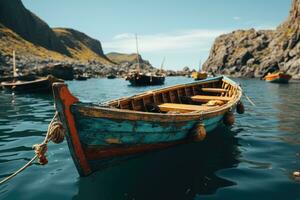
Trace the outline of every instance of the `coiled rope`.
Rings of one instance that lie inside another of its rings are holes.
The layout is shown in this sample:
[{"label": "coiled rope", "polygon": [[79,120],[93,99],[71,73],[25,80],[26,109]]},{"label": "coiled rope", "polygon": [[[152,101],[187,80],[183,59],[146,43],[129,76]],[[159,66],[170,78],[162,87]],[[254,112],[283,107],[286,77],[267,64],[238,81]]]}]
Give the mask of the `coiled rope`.
[{"label": "coiled rope", "polygon": [[46,153],[48,149],[48,145],[49,141],[51,141],[57,144],[63,142],[64,138],[64,134],[65,130],[63,126],[58,117],[58,113],[56,112],[48,127],[47,133],[43,142],[42,143],[33,145],[33,148],[35,152],[35,156],[28,162],[18,170],[9,176],[0,181],[0,185],[8,181],[17,175],[28,167],[38,158],[38,160],[39,164],[44,165],[48,163],[47,156],[46,158]]}]

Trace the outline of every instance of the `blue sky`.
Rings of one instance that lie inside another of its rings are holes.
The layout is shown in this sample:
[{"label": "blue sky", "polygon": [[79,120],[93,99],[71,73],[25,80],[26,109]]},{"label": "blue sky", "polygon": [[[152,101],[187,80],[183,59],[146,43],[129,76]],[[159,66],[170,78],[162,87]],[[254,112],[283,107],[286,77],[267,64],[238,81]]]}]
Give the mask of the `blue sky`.
[{"label": "blue sky", "polygon": [[266,1],[258,0],[193,0],[178,1],[166,0],[134,0],[128,1],[104,0],[87,0],[83,1],[75,0],[21,0],[26,7],[44,20],[52,27],[66,27],[73,28],[101,41],[105,53],[112,52],[130,53],[135,52],[135,43],[134,34],[138,33],[140,52],[144,58],[148,60],[155,66],[160,66],[164,56],[166,58],[165,67],[169,69],[182,69],[185,65],[193,68],[197,68],[200,61],[203,63],[207,58],[215,37],[221,34],[230,32],[237,29],[247,29],[251,28],[260,29],[273,29],[287,18],[292,0],[270,0]]}]

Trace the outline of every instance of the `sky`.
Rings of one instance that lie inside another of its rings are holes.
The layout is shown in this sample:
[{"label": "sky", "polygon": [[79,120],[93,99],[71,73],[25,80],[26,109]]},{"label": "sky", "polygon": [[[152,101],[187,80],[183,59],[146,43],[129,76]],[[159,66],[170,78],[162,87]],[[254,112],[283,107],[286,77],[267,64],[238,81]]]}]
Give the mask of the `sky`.
[{"label": "sky", "polygon": [[216,37],[222,34],[227,33],[239,29],[274,29],[287,18],[290,8],[292,0],[175,0],[130,0],[126,1],[118,0],[87,0],[83,1],[75,0],[21,0],[26,8],[30,10],[48,23],[50,27],[64,27],[76,29],[100,41],[105,53],[113,52],[128,53],[136,53],[135,38],[135,33],[138,36],[139,52],[145,60],[149,60],[152,65],[159,68],[165,56],[164,68],[178,70],[186,66],[195,69],[199,68],[199,64],[205,62],[209,54],[210,49]]}]

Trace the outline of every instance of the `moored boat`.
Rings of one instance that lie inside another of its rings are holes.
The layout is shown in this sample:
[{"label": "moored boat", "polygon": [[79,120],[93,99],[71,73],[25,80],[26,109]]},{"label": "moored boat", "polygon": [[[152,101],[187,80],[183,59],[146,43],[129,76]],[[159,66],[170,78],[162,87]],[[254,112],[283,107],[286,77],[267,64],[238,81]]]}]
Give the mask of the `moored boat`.
[{"label": "moored boat", "polygon": [[117,76],[113,74],[109,74],[108,76],[107,74],[107,79],[115,79],[116,77]]},{"label": "moored boat", "polygon": [[202,68],[201,59],[199,65],[199,70],[197,71],[192,73],[191,76],[193,78],[195,78],[193,79],[197,81],[199,80],[203,80],[207,78],[208,76],[208,74],[204,71],[202,71]]},{"label": "moored boat", "polygon": [[232,124],[234,119],[231,111],[240,103],[242,92],[241,88],[234,82],[226,77],[221,76],[187,84],[183,84],[151,91],[125,98],[114,100],[101,104],[84,103],[80,101],[70,93],[66,84],[62,83],[55,83],[53,86],[55,105],[59,118],[62,123],[65,130],[69,148],[75,164],[81,176],[86,176],[93,172],[140,153],[168,147],[178,144],[196,140],[200,140],[222,123]]},{"label": "moored boat", "polygon": [[55,82],[63,82],[63,80],[57,78],[51,75],[49,75],[46,77],[38,77],[34,75],[26,75],[20,76],[17,72],[16,63],[16,59],[15,51],[13,51],[13,76],[8,80],[0,83],[0,87],[5,90],[20,92],[34,92],[32,93],[39,92],[50,92],[52,88],[52,84]]},{"label": "moored boat", "polygon": [[137,72],[132,72],[124,79],[127,80],[132,84],[130,85],[138,86],[155,85],[163,85],[165,81],[165,76],[161,75],[157,75],[152,73],[146,73],[148,74]]},{"label": "moored boat", "polygon": [[139,56],[138,45],[137,34],[136,36],[136,40],[137,58],[136,56],[137,62],[137,69],[130,72],[128,74],[125,78],[125,80],[129,81],[131,85],[136,86],[158,85],[163,85],[165,81],[165,74],[162,73],[162,69],[165,58],[163,60],[160,71],[156,73],[151,72],[147,73],[144,73],[140,72],[140,61]]},{"label": "moored boat", "polygon": [[200,72],[193,72],[191,75],[191,77],[195,80],[202,80],[207,78],[208,77],[207,73],[203,71],[198,71]]},{"label": "moored boat", "polygon": [[1,82],[0,86],[5,90],[20,92],[47,92],[51,91],[52,87],[52,84],[55,82],[63,82],[63,80],[53,77],[55,76],[49,75],[46,77],[41,77],[30,80],[24,80],[16,78],[14,80],[5,82]]},{"label": "moored boat", "polygon": [[265,80],[268,82],[275,83],[288,83],[291,78],[291,76],[285,73],[281,72],[278,72],[274,73],[270,73],[265,76],[264,79]]},{"label": "moored boat", "polygon": [[89,77],[85,74],[79,74],[75,76],[74,75],[74,79],[80,81],[84,81],[88,79]]}]

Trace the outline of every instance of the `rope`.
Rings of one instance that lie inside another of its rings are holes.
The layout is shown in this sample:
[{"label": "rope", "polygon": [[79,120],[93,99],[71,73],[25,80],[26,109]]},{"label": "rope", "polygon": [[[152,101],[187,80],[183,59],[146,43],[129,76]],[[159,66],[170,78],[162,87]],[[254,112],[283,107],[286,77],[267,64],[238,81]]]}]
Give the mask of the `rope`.
[{"label": "rope", "polygon": [[247,96],[245,92],[243,92],[243,93],[246,98],[252,105],[253,106],[257,107],[256,106],[256,104]]},{"label": "rope", "polygon": [[251,105],[256,107],[256,104],[249,98],[241,84],[238,85],[242,88],[242,95],[244,95],[250,104],[253,104]]},{"label": "rope", "polygon": [[35,152],[35,156],[28,162],[18,170],[9,176],[0,181],[0,185],[6,182],[14,177],[20,173],[28,167],[38,158],[39,162],[39,164],[44,165],[48,163],[48,161],[45,155],[48,149],[48,143],[50,140],[56,144],[61,143],[64,139],[64,131],[65,131],[62,124],[59,120],[58,117],[58,113],[56,112],[48,127],[47,133],[44,140],[41,144],[37,144],[33,145],[33,148]]}]

